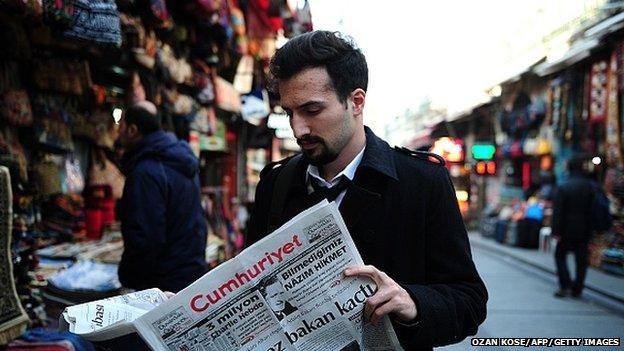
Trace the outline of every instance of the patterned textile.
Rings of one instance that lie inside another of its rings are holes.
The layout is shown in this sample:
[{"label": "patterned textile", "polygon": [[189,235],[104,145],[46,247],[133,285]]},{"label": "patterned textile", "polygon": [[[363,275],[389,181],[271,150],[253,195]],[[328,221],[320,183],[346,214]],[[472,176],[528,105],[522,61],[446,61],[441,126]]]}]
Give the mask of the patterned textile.
[{"label": "patterned textile", "polygon": [[606,153],[607,163],[613,165],[622,165],[622,151],[621,147],[619,117],[620,117],[618,109],[618,85],[617,72],[618,68],[617,53],[615,50],[611,56],[609,67],[607,91],[608,95],[608,103],[606,125]]},{"label": "patterned textile", "polygon": [[591,66],[590,77],[591,90],[590,93],[590,103],[589,116],[590,122],[595,123],[602,122],[606,119],[607,113],[607,104],[608,100],[607,85],[608,63],[606,60],[602,60],[595,63]]},{"label": "patterned textile", "polygon": [[28,318],[23,308],[17,295],[13,274],[13,269],[11,253],[12,207],[12,196],[9,170],[5,167],[0,167],[0,277],[0,344],[6,344],[13,339],[18,337],[25,329],[28,322]]},{"label": "patterned textile", "polygon": [[74,22],[71,28],[63,33],[67,37],[108,45],[120,46],[122,41],[119,15],[115,1],[111,0],[77,0],[75,3],[75,9]]}]

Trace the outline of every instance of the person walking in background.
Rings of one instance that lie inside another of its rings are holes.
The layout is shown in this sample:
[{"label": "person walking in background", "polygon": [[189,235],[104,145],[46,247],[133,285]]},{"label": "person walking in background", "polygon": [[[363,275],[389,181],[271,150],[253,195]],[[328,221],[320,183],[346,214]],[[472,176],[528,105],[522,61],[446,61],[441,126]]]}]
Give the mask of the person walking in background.
[{"label": "person walking in background", "polygon": [[[554,295],[559,298],[567,296],[580,297],[584,286],[584,282],[588,266],[588,246],[592,232],[592,220],[591,211],[596,187],[584,172],[583,165],[584,159],[580,156],[575,156],[568,161],[567,168],[570,175],[569,179],[559,186],[555,193],[553,213],[552,233],[558,241],[555,253],[555,258],[559,283],[559,288]],[[569,252],[574,252],[576,264],[576,275],[574,281],[571,280],[566,259]]]},{"label": "person walking in background", "polygon": [[121,208],[121,221],[124,250],[119,267],[119,279],[124,286],[138,290],[155,287],[177,293],[207,272],[205,254],[207,239],[207,229],[201,205],[199,178],[199,161],[186,142],[180,141],[172,134],[162,131],[155,104],[143,100],[127,109],[121,122],[119,141],[126,150],[121,164],[126,177]]}]

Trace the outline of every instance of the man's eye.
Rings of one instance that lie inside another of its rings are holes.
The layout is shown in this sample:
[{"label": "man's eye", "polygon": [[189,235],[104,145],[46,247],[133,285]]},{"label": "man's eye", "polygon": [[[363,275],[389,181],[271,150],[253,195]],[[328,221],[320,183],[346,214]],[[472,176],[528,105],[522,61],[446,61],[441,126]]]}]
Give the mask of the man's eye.
[{"label": "man's eye", "polygon": [[306,113],[308,114],[315,115],[313,114],[317,114],[322,110],[318,109],[314,109],[312,110],[306,110]]}]

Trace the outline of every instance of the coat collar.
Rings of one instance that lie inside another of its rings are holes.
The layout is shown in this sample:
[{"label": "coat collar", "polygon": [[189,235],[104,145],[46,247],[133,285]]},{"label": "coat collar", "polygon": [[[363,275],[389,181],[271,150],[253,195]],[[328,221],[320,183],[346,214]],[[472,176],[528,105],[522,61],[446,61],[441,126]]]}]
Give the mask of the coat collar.
[{"label": "coat collar", "polygon": [[372,169],[393,179],[398,180],[394,159],[392,156],[392,149],[386,142],[375,135],[370,128],[365,126],[366,140],[366,147],[360,167],[366,167]]},{"label": "coat collar", "polygon": [[[369,127],[364,126],[366,135],[366,146],[363,157],[359,166],[358,170],[363,167],[368,168],[395,180],[398,180],[397,172],[392,153],[392,148],[383,140],[375,135]],[[292,185],[305,186],[306,180],[306,172],[308,164],[305,159],[305,157],[302,157],[297,166],[297,179]],[[356,178],[358,173],[356,170]]]},{"label": "coat collar", "polygon": [[[364,214],[381,199],[384,185],[383,178],[398,180],[398,178],[392,150],[386,142],[379,138],[367,127],[365,127],[366,139],[366,148],[361,162],[356,172],[354,182],[347,192],[340,206],[340,210],[350,231],[356,236],[355,227],[365,218]],[[302,195],[307,194],[306,177],[307,161],[302,157],[295,171],[296,177],[291,184],[291,191],[296,194]],[[372,171],[376,176],[370,173]],[[310,206],[313,204],[305,204]]]}]

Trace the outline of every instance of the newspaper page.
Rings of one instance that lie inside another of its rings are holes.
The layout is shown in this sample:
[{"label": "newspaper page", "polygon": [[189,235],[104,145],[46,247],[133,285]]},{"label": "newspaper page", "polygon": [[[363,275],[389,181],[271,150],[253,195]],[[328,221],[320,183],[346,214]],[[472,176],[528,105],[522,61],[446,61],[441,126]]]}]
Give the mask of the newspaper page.
[{"label": "newspaper page", "polygon": [[73,333],[78,334],[87,339],[93,341],[108,340],[120,336],[131,333],[136,331],[132,322],[147,312],[155,308],[162,303],[167,300],[166,295],[158,289],[154,288],[128,294],[68,307],[63,312],[60,318],[60,326],[61,330],[67,330]]},{"label": "newspaper page", "polygon": [[135,321],[136,328],[143,339],[155,350],[214,351],[221,350],[259,350],[263,351],[298,350],[402,350],[388,317],[374,325],[363,321],[363,310],[366,299],[373,295],[377,288],[372,279],[356,277],[343,277],[345,267],[364,264],[351,238],[335,203],[329,204],[326,200],[300,214],[280,228],[233,259],[213,270],[157,308],[147,313]]}]

